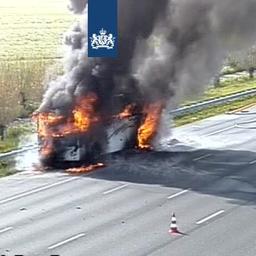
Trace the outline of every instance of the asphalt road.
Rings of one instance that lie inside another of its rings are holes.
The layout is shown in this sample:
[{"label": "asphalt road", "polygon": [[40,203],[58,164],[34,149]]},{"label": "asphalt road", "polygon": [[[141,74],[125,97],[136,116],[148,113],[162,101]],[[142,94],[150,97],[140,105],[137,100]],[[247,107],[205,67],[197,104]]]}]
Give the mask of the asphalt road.
[{"label": "asphalt road", "polygon": [[[27,171],[0,180],[0,254],[4,255],[45,256],[49,255],[78,256],[111,256],[174,255],[191,256],[205,255],[209,256],[232,255],[254,256],[256,252],[256,212],[255,208],[256,200],[256,110],[252,108],[250,112],[219,116],[174,130],[175,144],[172,140],[163,152],[149,152],[141,153],[133,151],[113,154],[108,160],[108,167],[90,174],[81,176],[70,176],[62,172],[43,173]],[[172,212],[176,213],[179,230],[187,235],[168,235]]]}]

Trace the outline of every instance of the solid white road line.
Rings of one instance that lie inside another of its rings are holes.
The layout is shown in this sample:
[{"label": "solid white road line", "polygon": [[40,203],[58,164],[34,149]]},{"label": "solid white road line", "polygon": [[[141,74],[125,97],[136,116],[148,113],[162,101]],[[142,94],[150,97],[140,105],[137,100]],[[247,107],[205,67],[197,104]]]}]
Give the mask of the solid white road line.
[{"label": "solid white road line", "polygon": [[60,242],[55,244],[48,247],[49,250],[51,250],[66,244],[73,241],[78,239],[86,235],[84,233],[80,233],[82,234],[79,234],[75,236],[72,237]]},{"label": "solid white road line", "polygon": [[218,216],[219,215],[225,212],[224,210],[221,210],[217,212],[212,214],[211,215],[200,220],[195,223],[199,225],[204,223],[205,222],[206,222],[211,219]]},{"label": "solid white road line", "polygon": [[111,189],[102,193],[105,195],[106,195],[110,193],[114,192],[118,190],[120,190],[128,186],[128,184],[123,184],[125,185],[122,185],[118,187]]},{"label": "solid white road line", "polygon": [[172,199],[179,196],[184,194],[188,192],[190,189],[185,189],[187,190],[184,190],[169,196],[167,199]]},{"label": "solid white road line", "polygon": [[78,177],[71,177],[73,178],[66,179],[52,184],[40,187],[29,191],[25,192],[22,193],[8,198],[1,200],[0,199],[0,204],[3,204],[14,200],[19,199],[26,196],[39,192],[46,190],[53,187],[67,183],[76,179],[78,179]]},{"label": "solid white road line", "polygon": [[211,156],[211,154],[206,154],[204,155],[203,155],[197,158],[193,159],[193,161],[197,161],[207,158]]},{"label": "solid white road line", "polygon": [[5,228],[1,230],[0,229],[0,234],[8,231],[13,229],[13,227],[9,227]]},{"label": "solid white road line", "polygon": [[225,131],[229,130],[233,128],[235,128],[234,124],[233,126],[227,127],[223,129],[210,133],[205,135],[206,136],[211,136]]}]

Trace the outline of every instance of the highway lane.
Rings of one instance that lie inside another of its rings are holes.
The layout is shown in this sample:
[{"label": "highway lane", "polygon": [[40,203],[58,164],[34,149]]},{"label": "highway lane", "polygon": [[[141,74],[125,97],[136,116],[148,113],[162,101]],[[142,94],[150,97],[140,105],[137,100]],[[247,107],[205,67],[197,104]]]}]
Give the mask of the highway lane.
[{"label": "highway lane", "polygon": [[[27,209],[24,213],[18,214],[12,224],[8,223],[7,227],[12,227],[13,229],[5,233],[4,237],[0,238],[1,247],[10,248],[16,240],[17,241],[12,251],[17,253],[22,252],[27,255],[33,255],[51,246],[59,243],[74,235],[82,234],[86,234],[80,245],[78,240],[79,255],[101,255],[103,247],[105,254],[110,249],[109,255],[113,255],[114,251],[119,247],[128,253],[121,255],[127,255],[134,253],[134,249],[139,250],[147,249],[155,243],[169,239],[168,230],[171,210],[175,210],[180,218],[188,221],[182,223],[181,228],[185,231],[191,229],[191,222],[196,221],[197,218],[205,216],[219,207],[228,208],[233,206],[225,206],[225,202],[220,198],[207,195],[203,195],[190,191],[183,195],[179,195],[184,200],[178,200],[179,196],[173,199],[167,199],[172,195],[178,194],[168,190],[159,192],[151,191],[144,188],[141,190],[138,185],[129,189],[130,183],[125,189],[108,194],[108,198],[104,198],[103,191],[93,198],[86,197],[75,199],[72,202],[62,203],[63,207],[54,208],[53,202],[57,201],[53,198],[49,207],[42,201],[41,207],[48,208],[48,212],[32,212],[29,203]],[[62,255],[68,255],[70,245],[54,248]],[[8,215],[1,217],[2,222],[6,223],[9,219]],[[196,205],[202,205],[199,207],[193,207]],[[81,209],[77,210],[78,205]],[[63,199],[67,197],[64,194]],[[98,248],[99,244],[103,246]],[[77,193],[82,190],[78,189]],[[209,206],[207,202],[211,202]],[[83,246],[85,242],[87,246]]]},{"label": "highway lane", "polygon": [[194,133],[198,135],[209,135],[221,133],[226,130],[228,130],[234,128],[238,123],[245,122],[255,121],[256,117],[256,108],[252,107],[248,113],[247,111],[241,112],[236,112],[228,114],[229,113],[216,116],[197,122],[187,125],[185,125],[177,129],[176,129],[178,133],[188,131]]},{"label": "highway lane", "polygon": [[[31,172],[23,173],[0,180],[0,252],[9,255],[20,254],[32,256],[38,255],[106,255],[230,255],[234,250],[237,255],[255,255],[254,231],[256,227],[253,220],[256,215],[255,209],[256,177],[255,171],[256,149],[252,142],[256,136],[254,130],[237,129],[234,124],[232,129],[224,130],[226,115],[196,123],[196,129],[195,124],[178,129],[174,133],[180,141],[178,147],[183,143],[187,148],[198,144],[200,148],[185,152],[165,152],[114,154],[110,160],[108,167],[91,174],[80,176],[69,176],[63,173],[44,173],[40,174]],[[168,234],[172,211],[176,213],[179,229],[188,235],[173,237]],[[253,115],[235,115],[235,123],[253,121]],[[211,143],[208,149],[201,146],[206,144],[203,139]],[[213,134],[219,129],[224,131]],[[200,137],[199,141],[194,140]],[[190,140],[186,139],[190,135]]]},{"label": "highway lane", "polygon": [[[187,125],[174,130],[174,135],[177,139],[182,141],[181,146],[181,151],[183,148],[183,144],[193,147],[197,148],[216,149],[223,149],[244,150],[251,151],[255,152],[256,148],[253,142],[256,135],[255,131],[256,125],[256,108],[252,107],[250,112],[246,113],[242,112],[243,113],[225,114],[209,118],[205,120],[197,122],[193,124]],[[177,146],[175,149],[179,149]]]},{"label": "highway lane", "polygon": [[167,244],[160,246],[154,250],[144,255],[169,255],[188,255],[192,256],[203,255],[211,256],[222,255],[231,255],[238,256],[242,255],[251,256],[255,255],[256,248],[255,237],[255,209],[249,205],[245,205],[236,208],[232,211],[225,214],[225,213],[220,217],[210,221],[202,226],[202,228],[194,230],[189,236],[182,237]]}]

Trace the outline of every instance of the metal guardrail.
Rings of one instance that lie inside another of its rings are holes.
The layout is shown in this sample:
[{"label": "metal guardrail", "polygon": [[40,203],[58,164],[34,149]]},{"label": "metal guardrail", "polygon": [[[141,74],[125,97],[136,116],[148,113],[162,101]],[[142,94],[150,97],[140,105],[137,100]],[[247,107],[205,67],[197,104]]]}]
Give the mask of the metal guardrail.
[{"label": "metal guardrail", "polygon": [[[244,92],[238,93],[232,95],[219,98],[194,104],[187,106],[182,107],[171,111],[169,113],[174,117],[182,116],[187,114],[192,113],[215,106],[221,105],[225,103],[234,102],[234,101],[256,95],[256,89],[252,89]],[[0,153],[0,159],[13,156],[26,151],[31,150],[38,148],[38,145],[29,145],[27,146],[10,152],[4,153]]]},{"label": "metal guardrail", "polygon": [[185,115],[187,114],[196,112],[211,107],[222,105],[225,103],[228,103],[233,102],[237,100],[243,99],[248,97],[255,96],[256,94],[256,89],[252,89],[244,92],[238,93],[232,95],[219,98],[194,104],[187,106],[181,107],[172,111],[168,112],[173,116],[176,117]]},{"label": "metal guardrail", "polygon": [[27,146],[26,146],[22,148],[18,149],[8,152],[4,153],[0,153],[0,159],[4,159],[5,158],[14,156],[24,152],[38,148],[38,146],[36,145],[29,145]]}]

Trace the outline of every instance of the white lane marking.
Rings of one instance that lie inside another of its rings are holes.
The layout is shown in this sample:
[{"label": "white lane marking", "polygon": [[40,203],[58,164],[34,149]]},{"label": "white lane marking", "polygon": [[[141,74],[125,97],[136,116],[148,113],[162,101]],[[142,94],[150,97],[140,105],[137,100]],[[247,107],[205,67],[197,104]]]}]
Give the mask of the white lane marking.
[{"label": "white lane marking", "polygon": [[225,212],[224,210],[219,210],[218,212],[214,213],[209,216],[202,219],[196,222],[197,225],[203,224],[205,222],[215,217],[216,217],[221,214]]},{"label": "white lane marking", "polygon": [[169,196],[167,199],[172,199],[186,193],[191,189],[187,189],[185,190],[184,190]]},{"label": "white lane marking", "polygon": [[66,179],[52,184],[41,187],[25,192],[22,193],[5,199],[1,200],[0,199],[0,204],[3,204],[14,200],[19,199],[26,196],[39,192],[46,190],[53,187],[67,183],[73,180],[78,179],[78,177],[71,177],[73,178]]},{"label": "white lane marking", "polygon": [[50,250],[51,250],[61,246],[68,243],[78,239],[86,235],[84,233],[80,233],[82,234],[79,234],[75,236],[69,238],[65,240],[58,243],[52,245],[47,248]]},{"label": "white lane marking", "polygon": [[114,192],[118,190],[120,190],[128,186],[128,184],[123,184],[125,185],[122,185],[118,187],[111,189],[102,193],[105,195],[106,195],[110,193]]},{"label": "white lane marking", "polygon": [[13,229],[13,227],[9,227],[5,228],[1,230],[0,229],[0,234],[8,231]]},{"label": "white lane marking", "polygon": [[205,136],[209,136],[217,134],[231,129],[236,127],[234,126],[234,124],[233,126],[227,127],[223,129],[210,133],[205,135]]},{"label": "white lane marking", "polygon": [[256,163],[256,160],[254,160],[248,163],[251,165],[252,165]]},{"label": "white lane marking", "polygon": [[197,158],[193,159],[193,161],[197,161],[207,158],[211,156],[211,154],[205,154],[207,155],[203,155]]}]

